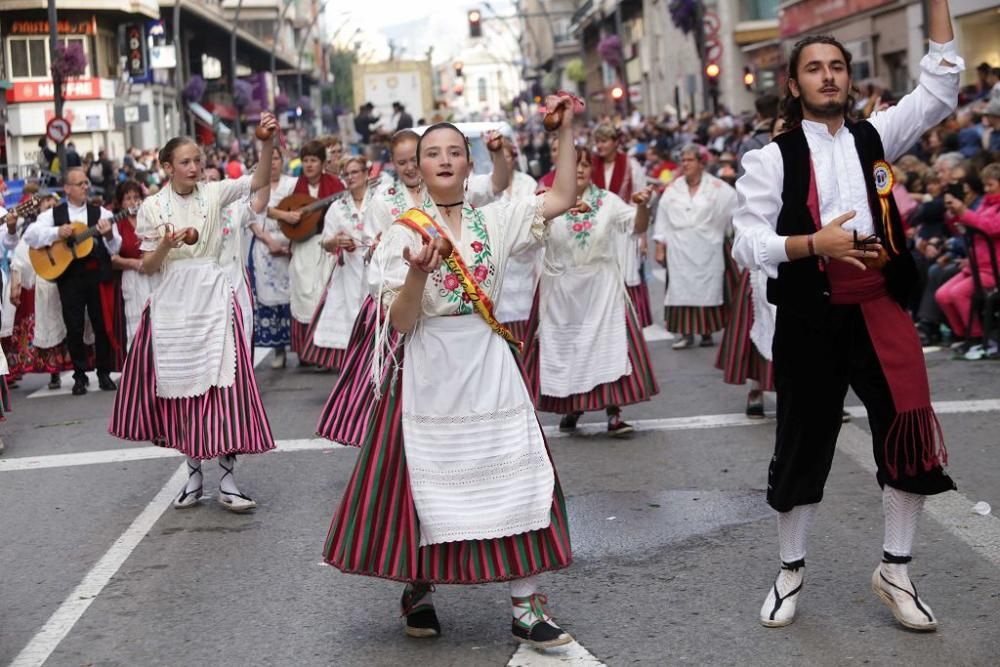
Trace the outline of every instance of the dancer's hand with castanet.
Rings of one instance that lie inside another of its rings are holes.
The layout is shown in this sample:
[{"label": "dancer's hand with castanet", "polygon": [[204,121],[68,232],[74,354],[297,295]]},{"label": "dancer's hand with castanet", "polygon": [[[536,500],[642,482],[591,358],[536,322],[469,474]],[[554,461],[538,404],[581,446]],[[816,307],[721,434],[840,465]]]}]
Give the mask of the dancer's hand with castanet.
[{"label": "dancer's hand with castanet", "polygon": [[[860,246],[856,242],[856,235],[843,229],[843,225],[856,216],[856,212],[852,210],[837,217],[813,235],[794,237],[790,237],[798,242],[792,247],[786,242],[789,259],[796,259],[816,255],[848,263],[862,270],[868,270],[864,260],[873,260],[879,257],[883,250],[881,242],[866,243]],[[812,242],[810,247],[810,237]]]}]

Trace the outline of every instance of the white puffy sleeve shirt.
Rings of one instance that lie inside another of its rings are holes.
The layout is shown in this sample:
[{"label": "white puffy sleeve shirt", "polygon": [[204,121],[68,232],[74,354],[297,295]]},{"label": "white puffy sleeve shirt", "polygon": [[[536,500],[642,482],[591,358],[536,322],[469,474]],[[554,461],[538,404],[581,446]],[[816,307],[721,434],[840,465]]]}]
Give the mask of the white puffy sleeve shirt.
[{"label": "white puffy sleeve shirt", "polygon": [[[769,277],[776,278],[779,265],[788,260],[784,238],[775,232],[782,203],[783,164],[778,146],[772,143],[747,153],[743,158],[744,174],[736,183],[739,202],[733,222],[736,232],[732,256],[742,267],[762,269]],[[873,114],[868,120],[880,135],[887,160],[892,162],[917,141],[924,132],[944,120],[956,109],[961,73],[965,67],[952,42],[944,44],[930,43],[929,51],[920,62],[921,72],[917,88],[905,96],[893,107]],[[832,136],[824,124],[803,120],[802,127],[806,136],[816,176],[822,225],[849,211],[855,211],[856,216],[843,227],[867,236],[875,232],[869,207],[864,176],[852,134],[844,125]]]}]

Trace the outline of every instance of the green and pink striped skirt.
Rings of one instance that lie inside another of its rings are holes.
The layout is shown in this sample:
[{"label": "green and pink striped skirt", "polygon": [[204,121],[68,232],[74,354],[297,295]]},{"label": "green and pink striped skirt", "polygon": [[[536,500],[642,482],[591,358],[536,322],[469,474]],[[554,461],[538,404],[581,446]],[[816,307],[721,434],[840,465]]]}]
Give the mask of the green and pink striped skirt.
[{"label": "green and pink striped skirt", "polygon": [[715,364],[716,368],[724,372],[724,382],[728,384],[743,385],[749,379],[760,382],[764,391],[774,391],[773,364],[761,355],[751,340],[750,333],[754,319],[750,273],[744,270],[735,295]]},{"label": "green and pink striped skirt", "polygon": [[[375,344],[375,328],[378,315],[374,299],[369,295],[363,302],[355,322],[338,379],[321,413],[316,430],[318,436],[349,446],[360,447],[364,439],[369,417],[376,403],[374,387],[371,377]],[[395,331],[389,330],[385,358],[389,361],[399,339]]]},{"label": "green and pink striped skirt", "polygon": [[[408,582],[423,582],[439,584],[475,584],[517,579],[566,567],[571,563],[571,547],[564,499],[557,475],[554,490],[550,524],[547,528],[497,539],[452,542],[420,546],[420,525],[411,493],[403,443],[402,412],[402,372],[387,372],[382,384],[382,395],[369,417],[361,451],[349,484],[334,517],[324,548],[324,561],[345,572]],[[396,351],[401,364],[405,346],[400,345]]]},{"label": "green and pink striped skirt", "polygon": [[[586,392],[564,397],[540,396],[537,407],[540,411],[564,414],[602,410],[608,407],[621,407],[649,400],[660,392],[652,367],[645,339],[634,312],[626,304],[625,313],[626,321],[627,349],[632,372],[612,382],[601,384]],[[540,346],[535,344],[530,354],[530,362],[535,365],[535,377],[537,377],[538,357]]]}]

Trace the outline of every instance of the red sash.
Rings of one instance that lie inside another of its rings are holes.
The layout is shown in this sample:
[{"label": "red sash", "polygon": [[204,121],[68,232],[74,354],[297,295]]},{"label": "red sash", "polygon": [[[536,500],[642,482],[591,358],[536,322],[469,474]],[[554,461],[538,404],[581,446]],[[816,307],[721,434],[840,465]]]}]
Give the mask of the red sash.
[{"label": "red sash", "polygon": [[[477,313],[482,317],[495,333],[499,335],[515,349],[521,352],[522,345],[510,331],[495,318],[492,301],[475,280],[458,251],[453,251],[450,256],[444,259],[445,263],[458,280],[460,285]],[[440,237],[447,238],[446,234],[436,221],[419,208],[411,208],[395,221],[419,233],[425,241],[429,243]]]},{"label": "red sash", "polygon": [[592,180],[594,184],[603,189],[609,190],[624,200],[629,201],[633,191],[633,185],[627,155],[618,151],[615,156],[614,166],[610,184],[605,183],[605,164],[601,157],[595,154],[592,158]]}]

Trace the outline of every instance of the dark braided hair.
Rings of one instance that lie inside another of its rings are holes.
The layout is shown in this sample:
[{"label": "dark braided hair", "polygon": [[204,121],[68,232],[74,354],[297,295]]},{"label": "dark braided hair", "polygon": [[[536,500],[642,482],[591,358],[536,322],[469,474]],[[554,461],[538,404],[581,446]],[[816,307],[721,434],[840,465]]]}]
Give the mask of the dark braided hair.
[{"label": "dark braided hair", "polygon": [[[795,97],[791,92],[790,81],[797,80],[799,64],[802,51],[807,47],[814,44],[828,44],[836,47],[841,51],[850,76],[852,61],[852,55],[840,41],[830,35],[810,35],[795,43],[789,56],[787,76],[782,97],[780,112],[785,124],[784,130],[794,129],[800,125],[803,118],[802,102],[801,97]],[[858,91],[849,77],[849,89],[844,111],[845,117],[853,118]]]}]

